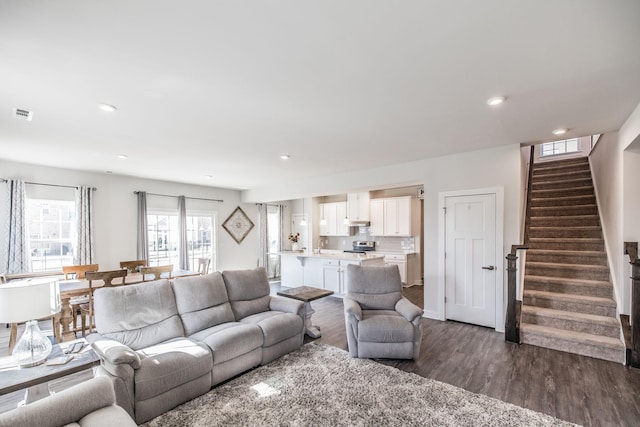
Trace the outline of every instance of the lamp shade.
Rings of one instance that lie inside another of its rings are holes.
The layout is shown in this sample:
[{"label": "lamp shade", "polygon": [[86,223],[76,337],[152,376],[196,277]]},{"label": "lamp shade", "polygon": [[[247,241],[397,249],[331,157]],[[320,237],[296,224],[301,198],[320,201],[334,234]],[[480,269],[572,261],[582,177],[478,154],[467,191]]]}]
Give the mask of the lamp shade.
[{"label": "lamp shade", "polygon": [[18,323],[50,316],[60,311],[61,307],[58,280],[50,278],[43,278],[41,279],[35,279],[16,281],[5,284],[0,286],[0,322],[5,323]]}]

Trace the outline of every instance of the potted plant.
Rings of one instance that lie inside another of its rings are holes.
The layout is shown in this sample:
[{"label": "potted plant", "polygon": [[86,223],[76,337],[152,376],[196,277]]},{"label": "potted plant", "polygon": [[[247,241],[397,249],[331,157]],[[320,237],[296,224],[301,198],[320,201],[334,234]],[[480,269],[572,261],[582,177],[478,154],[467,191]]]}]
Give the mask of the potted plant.
[{"label": "potted plant", "polygon": [[289,234],[288,238],[291,243],[292,249],[292,251],[297,251],[299,250],[298,243],[300,237],[300,233],[296,233],[294,234]]}]

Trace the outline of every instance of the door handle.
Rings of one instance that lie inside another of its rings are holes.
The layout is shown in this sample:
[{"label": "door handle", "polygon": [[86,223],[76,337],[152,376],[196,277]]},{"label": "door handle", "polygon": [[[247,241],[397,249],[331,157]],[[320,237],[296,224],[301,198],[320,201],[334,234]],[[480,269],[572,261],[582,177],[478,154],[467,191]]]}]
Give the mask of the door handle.
[{"label": "door handle", "polygon": [[489,270],[494,270],[495,268],[495,266],[491,265],[487,266],[483,266],[482,269]]}]

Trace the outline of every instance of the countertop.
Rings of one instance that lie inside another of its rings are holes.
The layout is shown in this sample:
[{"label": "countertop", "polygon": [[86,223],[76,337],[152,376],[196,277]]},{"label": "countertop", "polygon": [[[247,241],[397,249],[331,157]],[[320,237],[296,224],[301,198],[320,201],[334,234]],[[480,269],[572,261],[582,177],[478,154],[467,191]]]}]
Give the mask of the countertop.
[{"label": "countertop", "polygon": [[333,259],[358,260],[367,260],[384,258],[384,253],[371,254],[347,253],[340,251],[321,250],[319,254],[302,251],[286,251],[278,253],[284,256],[292,256],[310,258]]}]

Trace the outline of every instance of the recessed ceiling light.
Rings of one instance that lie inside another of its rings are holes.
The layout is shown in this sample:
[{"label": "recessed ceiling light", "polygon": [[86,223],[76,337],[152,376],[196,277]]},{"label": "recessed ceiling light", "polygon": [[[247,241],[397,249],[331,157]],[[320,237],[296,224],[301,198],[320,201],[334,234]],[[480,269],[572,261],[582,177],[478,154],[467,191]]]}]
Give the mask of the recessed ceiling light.
[{"label": "recessed ceiling light", "polygon": [[111,174],[114,172],[110,171],[105,171],[106,174]]},{"label": "recessed ceiling light", "polygon": [[208,179],[212,179],[213,177],[213,175],[206,175],[204,176]]},{"label": "recessed ceiling light", "polygon": [[286,154],[282,155],[279,157],[283,160],[288,160],[292,157],[290,155]]},{"label": "recessed ceiling light", "polygon": [[502,104],[505,100],[506,98],[502,96],[496,96],[498,97],[493,97],[487,100],[486,103],[491,106],[496,106]]},{"label": "recessed ceiling light", "polygon": [[552,131],[553,134],[556,135],[560,135],[564,134],[569,130],[565,128],[560,128]]},{"label": "recessed ceiling light", "polygon": [[113,112],[117,111],[117,107],[114,106],[114,105],[103,103],[101,103],[97,106],[102,110],[108,112]]},{"label": "recessed ceiling light", "polygon": [[128,155],[124,154],[117,154],[117,158],[122,159],[127,159],[128,157]]}]

